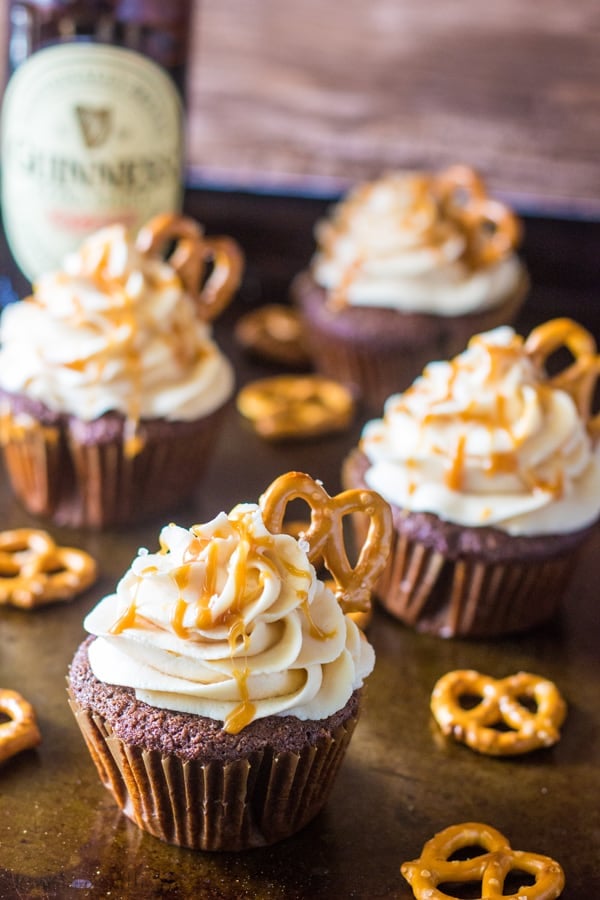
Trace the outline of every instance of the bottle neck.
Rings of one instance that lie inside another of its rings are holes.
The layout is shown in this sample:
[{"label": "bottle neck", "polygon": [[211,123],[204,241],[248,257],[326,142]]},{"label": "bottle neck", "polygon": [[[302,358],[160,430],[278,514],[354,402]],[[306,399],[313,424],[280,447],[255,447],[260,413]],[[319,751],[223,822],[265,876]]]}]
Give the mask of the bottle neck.
[{"label": "bottle neck", "polygon": [[163,0],[162,4],[147,0],[48,0],[10,0],[9,17],[8,76],[31,55],[44,47],[63,42],[90,41],[120,46],[140,53],[155,61],[170,74],[183,97],[185,93],[185,80],[193,0]]}]

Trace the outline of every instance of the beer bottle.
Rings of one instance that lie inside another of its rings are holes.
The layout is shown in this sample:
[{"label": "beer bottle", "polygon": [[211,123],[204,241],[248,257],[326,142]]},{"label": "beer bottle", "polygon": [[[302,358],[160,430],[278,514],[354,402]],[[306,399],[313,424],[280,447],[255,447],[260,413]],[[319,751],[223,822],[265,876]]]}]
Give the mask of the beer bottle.
[{"label": "beer bottle", "polygon": [[117,221],[134,230],[155,214],[181,208],[183,155],[183,96],[193,0],[9,0],[8,58],[9,78],[2,107],[2,207],[5,233],[14,258],[28,279],[58,266],[65,253],[77,246],[86,234]]}]

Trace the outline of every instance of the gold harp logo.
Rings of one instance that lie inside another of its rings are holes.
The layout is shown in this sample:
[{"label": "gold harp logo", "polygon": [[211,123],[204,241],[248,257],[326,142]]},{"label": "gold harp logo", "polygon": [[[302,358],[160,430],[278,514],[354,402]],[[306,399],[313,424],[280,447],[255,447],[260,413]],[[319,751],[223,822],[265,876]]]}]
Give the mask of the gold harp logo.
[{"label": "gold harp logo", "polygon": [[85,145],[89,148],[98,147],[105,143],[109,135],[111,127],[111,111],[106,108],[94,108],[86,106],[76,105],[75,110],[79,126]]}]

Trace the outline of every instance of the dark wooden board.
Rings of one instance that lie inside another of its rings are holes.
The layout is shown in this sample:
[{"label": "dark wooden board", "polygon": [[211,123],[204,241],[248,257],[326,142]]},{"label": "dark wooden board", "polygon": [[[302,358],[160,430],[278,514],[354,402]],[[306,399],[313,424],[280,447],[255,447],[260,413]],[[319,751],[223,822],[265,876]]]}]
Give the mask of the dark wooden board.
[{"label": "dark wooden board", "polygon": [[307,0],[297,4],[268,0],[202,0],[195,37],[199,56],[193,71],[189,130],[192,173],[222,181],[328,192],[396,166],[439,166],[463,160],[482,168],[494,189],[523,209],[595,215],[600,214],[600,9],[595,0],[549,0],[545,2],[454,0],[426,3],[415,0],[348,0]]}]

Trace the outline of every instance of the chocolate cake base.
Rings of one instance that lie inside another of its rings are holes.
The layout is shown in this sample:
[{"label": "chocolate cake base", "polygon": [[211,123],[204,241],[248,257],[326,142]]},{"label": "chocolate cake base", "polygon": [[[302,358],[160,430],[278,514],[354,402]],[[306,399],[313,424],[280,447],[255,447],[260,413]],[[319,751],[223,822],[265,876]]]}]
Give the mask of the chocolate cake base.
[{"label": "chocolate cake base", "polygon": [[201,419],[193,421],[142,420],[136,433],[141,443],[141,451],[132,456],[126,452],[125,417],[118,412],[109,412],[89,422],[51,411],[42,402],[0,391],[2,410],[2,441],[5,466],[13,489],[21,504],[32,514],[50,519],[57,524],[97,529],[133,523],[172,510],[189,497],[190,491],[202,477],[215,442],[224,406]]},{"label": "chocolate cake base", "polygon": [[302,315],[314,365],[318,371],[345,384],[372,409],[379,410],[389,395],[405,390],[432,360],[449,359],[463,351],[472,335],[515,320],[528,288],[528,281],[524,275],[516,291],[495,307],[480,312],[451,317],[420,313],[406,313],[387,308],[349,306],[334,308],[329,304],[327,291],[306,271],[297,276],[291,287],[291,297]]},{"label": "chocolate cake base", "polygon": [[88,638],[77,650],[69,671],[68,683],[71,706],[102,781],[121,808],[138,826],[166,842],[195,849],[236,851],[271,844],[294,833],[306,825],[325,805],[359,715],[360,691],[355,691],[345,707],[334,715],[320,721],[303,721],[291,716],[273,716],[253,722],[236,735],[225,733],[220,722],[203,717],[155,708],[136,699],[134,690],[97,681],[89,665],[88,646],[95,638]]},{"label": "chocolate cake base", "polygon": [[[578,552],[593,531],[593,526],[571,533],[534,536],[514,536],[493,527],[468,527],[445,521],[430,513],[407,511],[391,505],[395,535],[389,562],[377,585],[376,594],[381,604],[394,616],[417,630],[445,637],[491,637],[527,630],[551,618],[558,608],[576,562]],[[366,456],[356,449],[343,461],[342,482],[345,488],[366,488],[365,473],[370,464]],[[354,522],[358,540],[363,541],[364,523],[357,518]]]}]

